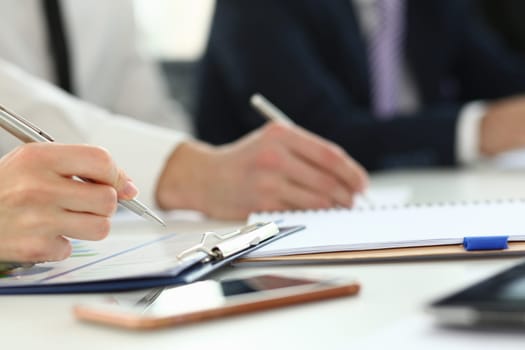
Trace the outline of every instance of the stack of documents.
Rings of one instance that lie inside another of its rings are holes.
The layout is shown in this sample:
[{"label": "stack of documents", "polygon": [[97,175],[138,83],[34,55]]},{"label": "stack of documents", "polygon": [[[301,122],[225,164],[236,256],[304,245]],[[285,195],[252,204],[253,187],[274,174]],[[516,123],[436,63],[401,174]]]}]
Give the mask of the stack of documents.
[{"label": "stack of documents", "polygon": [[[525,241],[525,222],[522,217],[525,212],[525,200],[506,200],[480,202],[416,205],[395,205],[364,209],[340,209],[317,211],[263,213],[252,214],[248,222],[274,221],[284,226],[301,224],[307,226],[304,231],[284,238],[248,255],[253,258],[334,252],[341,252],[401,248],[459,245],[469,238],[480,238],[485,241],[489,241],[494,237],[505,242]],[[502,249],[507,246],[498,246],[493,249]]]}]

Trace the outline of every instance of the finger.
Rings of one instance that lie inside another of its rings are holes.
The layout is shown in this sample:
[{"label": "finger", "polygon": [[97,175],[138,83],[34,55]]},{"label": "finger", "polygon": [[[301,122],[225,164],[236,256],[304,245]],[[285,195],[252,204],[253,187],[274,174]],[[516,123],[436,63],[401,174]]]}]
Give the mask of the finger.
[{"label": "finger", "polygon": [[124,171],[116,166],[110,154],[105,150],[99,147],[80,145],[60,145],[60,152],[53,153],[49,152],[47,154],[53,164],[52,167],[57,173],[65,177],[69,177],[76,176],[93,182],[105,184],[113,186],[117,191],[119,198],[124,199],[132,199],[139,193],[136,187]]},{"label": "finger", "polygon": [[134,198],[138,195],[138,189],[131,180],[128,176],[122,169],[118,169],[117,181],[114,187],[115,187],[119,199],[130,200]]},{"label": "finger", "polygon": [[310,209],[325,209],[329,208],[334,207],[332,200],[328,196],[322,195],[312,191],[306,189],[292,182],[287,182],[282,190],[283,196],[281,201],[287,205],[287,209],[297,209],[301,210]]},{"label": "finger", "polygon": [[82,212],[107,217],[113,216],[118,206],[116,189],[108,185],[99,184],[75,181],[69,178],[62,178],[56,197],[57,205],[61,209],[73,212]]},{"label": "finger", "polygon": [[10,245],[6,252],[8,254],[3,255],[4,259],[23,263],[32,263],[62,260],[70,256],[72,249],[70,242],[61,235],[49,235],[42,233],[36,233],[36,234],[19,238],[14,244]]},{"label": "finger", "polygon": [[88,179],[94,182],[116,186],[120,181],[120,173],[109,153],[102,148],[93,146],[81,145],[59,145],[58,151],[54,152],[47,152],[41,155],[52,165],[52,170],[62,176],[67,177],[77,176]]},{"label": "finger", "polygon": [[298,142],[289,142],[295,152],[311,162],[320,168],[328,171],[340,179],[348,188],[361,193],[366,187],[368,182],[368,178],[366,172],[363,167],[350,157],[339,147],[322,139],[315,135],[299,132]]},{"label": "finger", "polygon": [[[251,213],[258,212],[264,212],[283,211],[293,209],[291,206],[280,198],[273,196],[271,197],[259,202],[254,207],[246,208],[242,213],[241,218],[247,218]],[[239,220],[239,217],[235,218]]]},{"label": "finger", "polygon": [[341,183],[339,179],[330,173],[312,165],[308,162],[305,162],[302,158],[294,156],[293,154],[287,153],[283,165],[284,166],[283,170],[288,177],[288,179],[309,191],[313,192],[321,196],[329,197],[335,205],[345,206],[346,207],[350,206],[352,202],[352,193],[346,189],[346,185]]},{"label": "finger", "polygon": [[109,233],[111,226],[110,218],[86,213],[71,212],[63,211],[60,216],[61,221],[59,230],[63,236],[76,239],[96,241],[106,238]]},{"label": "finger", "polygon": [[297,206],[291,206],[290,201],[286,202],[286,198],[295,194],[287,192],[292,182],[276,172],[268,172],[260,171],[253,175],[252,180],[254,184],[253,189],[256,190],[245,195],[249,200],[244,207],[247,214],[254,212],[282,211],[297,208]]},{"label": "finger", "polygon": [[32,262],[55,261],[63,260],[69,257],[72,251],[72,247],[70,241],[62,236],[56,236],[47,240],[47,244],[42,244],[41,258],[35,257],[31,259]]},{"label": "finger", "polygon": [[368,178],[365,170],[339,147],[299,127],[290,128],[289,136],[283,139],[287,146],[294,152],[318,167],[327,171],[337,177],[350,190],[357,192],[362,192],[366,187],[368,182]]}]

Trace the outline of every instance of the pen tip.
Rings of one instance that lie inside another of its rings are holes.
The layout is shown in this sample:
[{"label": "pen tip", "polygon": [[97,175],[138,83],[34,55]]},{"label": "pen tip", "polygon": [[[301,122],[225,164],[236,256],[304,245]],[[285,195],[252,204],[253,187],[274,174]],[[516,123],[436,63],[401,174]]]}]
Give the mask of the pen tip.
[{"label": "pen tip", "polygon": [[166,223],[160,217],[155,214],[151,212],[146,212],[148,213],[145,213],[147,217],[163,226],[165,228],[167,227]]}]

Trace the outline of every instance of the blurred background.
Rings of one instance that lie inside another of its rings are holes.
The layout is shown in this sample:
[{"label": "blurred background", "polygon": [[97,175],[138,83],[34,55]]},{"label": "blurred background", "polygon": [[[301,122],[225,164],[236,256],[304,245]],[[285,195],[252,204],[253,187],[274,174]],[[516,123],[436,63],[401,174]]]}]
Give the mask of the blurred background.
[{"label": "blurred background", "polygon": [[[144,51],[159,60],[166,74],[171,93],[189,111],[193,113],[195,108],[193,96],[196,88],[196,66],[204,51],[209,35],[210,26],[215,6],[216,0],[133,0],[135,5],[136,17],[139,30],[139,41]],[[475,4],[479,11],[476,15],[481,16],[495,32],[497,32],[511,49],[519,53],[525,53],[525,23],[521,15],[525,10],[525,1],[519,0],[475,0]]]},{"label": "blurred background", "polygon": [[194,106],[193,93],[195,89],[195,77],[196,63],[203,53],[209,33],[211,19],[216,0],[134,0],[137,20],[139,29],[139,39],[143,50],[159,60],[166,74],[171,93],[188,111],[193,112]]},{"label": "blurred background", "polygon": [[[194,118],[198,114],[196,110],[197,101],[196,97],[199,67],[199,60],[203,55],[209,38],[211,23],[217,0],[134,0],[138,30],[139,43],[143,51],[157,60],[165,74],[170,93]],[[476,0],[471,2],[471,16],[480,18],[493,32],[498,41],[506,46],[509,51],[525,61],[525,22],[522,18],[525,11],[525,0]],[[216,143],[221,143],[205,137],[202,134],[198,136],[209,142]],[[221,124],[236,124],[227,120],[221,120]]]}]

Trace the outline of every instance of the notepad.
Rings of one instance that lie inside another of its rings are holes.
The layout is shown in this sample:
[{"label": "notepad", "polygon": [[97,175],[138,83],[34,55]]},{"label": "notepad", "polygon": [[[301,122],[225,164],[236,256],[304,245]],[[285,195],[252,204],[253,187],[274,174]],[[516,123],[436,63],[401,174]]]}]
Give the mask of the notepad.
[{"label": "notepad", "polygon": [[465,237],[477,237],[508,236],[508,242],[525,241],[525,200],[502,200],[497,201],[462,202],[414,205],[389,205],[372,208],[342,209],[311,211],[256,213],[249,216],[249,222],[274,221],[284,226],[300,224],[306,226],[305,230],[294,235],[286,237],[250,254],[250,258],[303,254],[397,248],[439,246],[463,243]]}]

